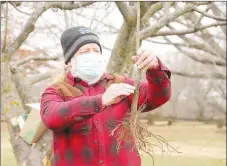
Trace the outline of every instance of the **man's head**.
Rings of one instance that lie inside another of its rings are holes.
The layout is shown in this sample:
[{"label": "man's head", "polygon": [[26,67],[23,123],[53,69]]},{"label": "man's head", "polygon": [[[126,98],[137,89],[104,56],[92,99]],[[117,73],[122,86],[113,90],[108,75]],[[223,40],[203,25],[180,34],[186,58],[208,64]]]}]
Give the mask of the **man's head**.
[{"label": "man's head", "polygon": [[74,77],[78,77],[90,84],[92,84],[98,81],[103,74],[105,70],[105,66],[103,57],[102,56],[102,50],[100,45],[98,36],[91,31],[91,29],[85,27],[79,26],[81,27],[77,27],[68,29],[62,34],[61,41],[62,46],[65,59],[65,64],[68,66],[71,73]]},{"label": "man's head", "polygon": [[91,56],[95,55],[96,54],[99,56],[101,56],[101,50],[98,44],[94,43],[89,43],[87,44],[86,44],[79,48],[71,59],[68,63],[67,65],[69,66],[72,74],[73,76],[74,74],[73,72],[77,70],[75,69],[79,66],[77,65],[75,65],[77,64],[73,62],[76,62],[76,58],[79,56],[90,54],[91,54]]},{"label": "man's head", "polygon": [[[89,28],[81,26],[77,26],[79,27],[74,27],[70,28],[63,32],[63,33],[61,37],[61,43],[63,51],[63,54],[65,58],[65,64],[68,64],[71,60],[74,55],[80,55],[79,50],[83,50],[82,47],[83,47],[86,49],[91,46],[91,47],[95,47],[94,48],[98,46],[101,54],[102,51],[98,36]],[[96,44],[97,46],[95,46]],[[90,50],[92,50],[91,48]]]}]

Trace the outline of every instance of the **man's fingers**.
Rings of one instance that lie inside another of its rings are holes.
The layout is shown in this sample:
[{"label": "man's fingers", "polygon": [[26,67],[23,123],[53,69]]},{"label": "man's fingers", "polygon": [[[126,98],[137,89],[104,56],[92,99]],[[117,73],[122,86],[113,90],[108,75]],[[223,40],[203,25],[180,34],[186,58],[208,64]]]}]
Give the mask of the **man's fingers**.
[{"label": "man's fingers", "polygon": [[143,71],[144,69],[145,71],[145,68],[148,68],[146,69],[155,67],[158,65],[158,61],[154,58],[151,59],[153,60],[149,63],[150,64],[146,66],[148,67],[144,67]]},{"label": "man's fingers", "polygon": [[119,91],[118,93],[114,98],[124,95],[122,96],[129,96],[131,93],[124,91]]},{"label": "man's fingers", "polygon": [[135,87],[129,84],[123,83],[118,83],[120,84],[115,84],[113,87],[112,92],[113,90],[112,95],[115,97],[117,97],[121,95],[125,95],[127,96],[133,93],[134,93],[135,89]]},{"label": "man's fingers", "polygon": [[126,83],[122,84],[123,87],[128,89],[135,90],[135,87],[129,84],[124,84]]},{"label": "man's fingers", "polygon": [[135,90],[131,89],[123,88],[119,88],[121,89],[118,89],[116,93],[117,93],[116,96],[124,95],[128,95],[127,96],[133,93],[134,93]]},{"label": "man's fingers", "polygon": [[146,60],[146,54],[143,54],[140,56],[139,57],[137,61],[136,64],[138,67],[141,63],[142,62],[143,62],[145,58]]},{"label": "man's fingers", "polygon": [[131,93],[129,94],[134,93],[135,90],[129,89],[119,89],[118,93],[120,94],[125,93]]},{"label": "man's fingers", "polygon": [[119,94],[119,96],[126,95],[124,96],[128,96],[132,93],[127,92],[123,92]]},{"label": "man's fingers", "polygon": [[115,88],[124,89],[130,89],[134,90],[135,88],[135,87],[129,84],[125,83],[121,83],[117,84],[117,87]]},{"label": "man's fingers", "polygon": [[153,57],[148,57],[137,67],[140,69],[141,69],[147,66],[147,64],[148,66],[150,62],[151,64],[152,58]]}]

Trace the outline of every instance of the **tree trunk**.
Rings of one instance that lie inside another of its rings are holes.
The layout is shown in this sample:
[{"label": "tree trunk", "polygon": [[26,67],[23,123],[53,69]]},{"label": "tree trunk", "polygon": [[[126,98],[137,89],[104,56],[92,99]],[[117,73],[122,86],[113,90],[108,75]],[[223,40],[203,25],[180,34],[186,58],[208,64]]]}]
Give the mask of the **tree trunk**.
[{"label": "tree trunk", "polygon": [[[2,62],[1,65],[1,84],[2,90],[1,94],[2,98],[1,109],[6,117],[7,125],[14,154],[15,154],[16,159],[19,166],[42,166],[42,158],[44,157],[44,153],[50,148],[52,136],[50,131],[46,132],[45,134],[37,144],[33,146],[27,144],[19,135],[20,130],[18,126],[12,126],[10,119],[25,113],[25,110],[23,106],[24,102],[28,102],[34,99],[30,99],[28,98],[32,96],[27,96],[24,94],[29,94],[27,90],[30,87],[23,88],[21,79],[20,81],[16,79],[17,77],[12,78],[14,77],[13,76],[8,63],[6,62]],[[16,84],[14,82],[15,80]]]},{"label": "tree trunk", "polygon": [[[113,49],[111,55],[107,69],[110,73],[127,74],[129,74],[131,72],[133,63],[132,64],[131,56],[136,55],[136,42],[135,38],[136,30],[136,24],[134,25],[130,25],[125,21],[124,21],[121,27],[118,35]],[[147,10],[154,2],[142,2],[141,9],[141,17],[145,14]],[[130,6],[134,6],[135,3],[134,2],[130,2]],[[141,42],[140,40],[140,44],[141,46]]]},{"label": "tree trunk", "polygon": [[132,39],[133,35],[135,37],[136,30],[135,27],[130,26],[125,22],[124,22],[121,28],[114,46],[109,63],[107,68],[110,73],[126,74],[130,73],[133,64],[131,58],[134,55],[136,55],[136,43],[135,39],[136,38]]},{"label": "tree trunk", "polygon": [[126,58],[123,54],[126,46],[127,41],[129,37],[129,29],[128,25],[126,21],[124,21],[121,27],[118,35],[113,49],[111,55],[108,66],[107,65],[107,70],[111,73],[122,73],[123,66],[124,60]]}]

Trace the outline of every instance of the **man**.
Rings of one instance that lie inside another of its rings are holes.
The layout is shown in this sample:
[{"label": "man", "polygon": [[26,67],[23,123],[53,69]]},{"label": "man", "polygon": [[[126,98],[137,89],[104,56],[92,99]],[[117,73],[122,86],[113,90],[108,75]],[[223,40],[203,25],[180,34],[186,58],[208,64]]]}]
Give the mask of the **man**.
[{"label": "man", "polygon": [[[105,72],[102,51],[98,36],[88,28],[80,26],[68,29],[61,35],[61,40],[65,61],[69,68],[69,72],[65,74],[65,81],[56,83],[48,87],[42,95],[41,102],[41,114],[42,120],[46,127],[53,131],[53,149],[54,153],[53,166],[141,166],[141,160],[137,150],[131,150],[133,145],[123,141],[117,154],[117,144],[116,137],[111,135],[112,131],[119,125],[129,110],[132,103],[133,94],[135,89],[133,80],[127,77],[119,76],[114,76]],[[142,51],[137,55],[132,57],[133,62],[142,70],[145,70],[147,81],[140,83],[140,88],[138,106],[145,105],[144,112],[152,110],[167,102],[170,98],[171,94],[170,72],[157,57],[153,56],[149,51]]]}]

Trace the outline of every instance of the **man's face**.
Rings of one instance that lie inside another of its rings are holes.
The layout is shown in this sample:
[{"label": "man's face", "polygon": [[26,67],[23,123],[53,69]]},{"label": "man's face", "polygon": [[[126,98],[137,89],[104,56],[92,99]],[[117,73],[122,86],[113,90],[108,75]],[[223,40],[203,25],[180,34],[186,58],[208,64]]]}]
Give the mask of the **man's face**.
[{"label": "man's face", "polygon": [[71,74],[74,70],[75,72],[75,66],[76,68],[74,61],[75,61],[75,57],[78,56],[80,56],[84,54],[92,53],[99,54],[101,57],[101,51],[99,45],[95,43],[88,43],[90,44],[86,44],[81,47],[80,48],[71,59],[69,63],[68,64],[68,65],[71,69]]}]

